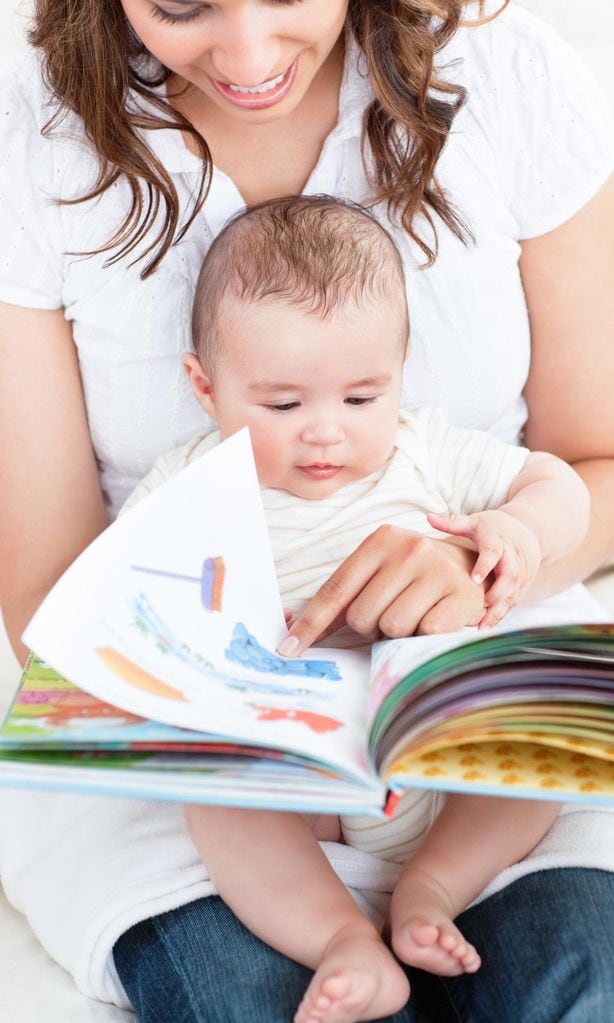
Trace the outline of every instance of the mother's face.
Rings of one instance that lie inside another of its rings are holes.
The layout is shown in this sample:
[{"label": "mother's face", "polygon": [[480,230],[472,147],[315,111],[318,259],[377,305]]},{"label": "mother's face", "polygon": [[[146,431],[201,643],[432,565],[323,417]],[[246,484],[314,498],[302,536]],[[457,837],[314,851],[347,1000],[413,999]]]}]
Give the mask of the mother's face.
[{"label": "mother's face", "polygon": [[246,123],[262,123],[287,115],[297,106],[331,53],[343,29],[349,0],[218,0],[210,3],[203,0],[120,0],[127,18],[147,49],[170,70],[193,85],[227,115]]}]

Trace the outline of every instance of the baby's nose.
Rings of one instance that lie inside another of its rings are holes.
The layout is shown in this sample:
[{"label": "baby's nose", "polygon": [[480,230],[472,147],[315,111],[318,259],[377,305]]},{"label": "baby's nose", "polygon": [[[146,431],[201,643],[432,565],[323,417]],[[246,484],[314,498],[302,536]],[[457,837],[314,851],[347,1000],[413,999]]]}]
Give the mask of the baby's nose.
[{"label": "baby's nose", "polygon": [[344,438],[344,433],[340,425],[331,419],[322,419],[314,422],[307,425],[303,433],[303,438],[306,443],[328,446],[340,443]]}]

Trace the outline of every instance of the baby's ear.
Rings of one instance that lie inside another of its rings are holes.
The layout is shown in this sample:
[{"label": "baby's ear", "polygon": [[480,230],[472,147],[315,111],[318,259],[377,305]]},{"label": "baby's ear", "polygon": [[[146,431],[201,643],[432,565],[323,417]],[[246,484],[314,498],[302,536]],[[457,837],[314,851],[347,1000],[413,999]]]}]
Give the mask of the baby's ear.
[{"label": "baby's ear", "polygon": [[183,368],[189,380],[194,394],[197,400],[203,409],[211,418],[216,419],[216,414],[211,377],[205,372],[199,359],[194,353],[186,353],[183,358]]}]

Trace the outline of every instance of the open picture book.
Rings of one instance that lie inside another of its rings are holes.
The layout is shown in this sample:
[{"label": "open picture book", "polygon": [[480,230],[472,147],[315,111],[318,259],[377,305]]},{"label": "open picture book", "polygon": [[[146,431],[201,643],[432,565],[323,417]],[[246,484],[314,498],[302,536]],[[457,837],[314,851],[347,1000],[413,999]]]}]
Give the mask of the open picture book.
[{"label": "open picture book", "polygon": [[33,652],[0,735],[0,784],[308,812],[391,813],[404,789],[415,787],[600,803],[614,800],[614,624],[544,626],[516,631],[503,627],[375,643],[372,654],[316,646],[301,658],[284,659],[275,652],[286,629],[247,430],[241,431],[160,487],[115,522],[87,548],[52,589],[22,637]]}]

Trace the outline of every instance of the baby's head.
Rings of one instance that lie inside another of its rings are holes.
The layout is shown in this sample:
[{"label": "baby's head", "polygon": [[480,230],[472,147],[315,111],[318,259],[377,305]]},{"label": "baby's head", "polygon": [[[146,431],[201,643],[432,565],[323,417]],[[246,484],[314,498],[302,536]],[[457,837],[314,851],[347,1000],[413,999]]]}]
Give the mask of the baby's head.
[{"label": "baby's head", "polygon": [[357,207],[325,196],[281,198],[248,208],[229,223],[210,247],[196,287],[192,326],[194,351],[183,360],[198,402],[218,424],[223,438],[248,425],[260,483],[308,498],[326,497],[348,483],[370,474],[385,462],[393,448],[398,419],[403,364],[407,351],[408,317],[402,261],[392,239],[370,214]]}]

